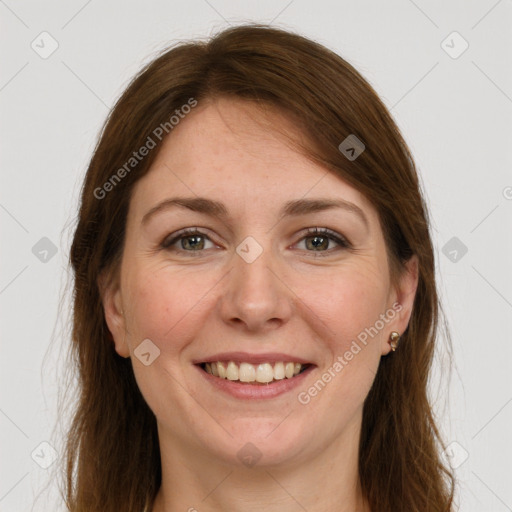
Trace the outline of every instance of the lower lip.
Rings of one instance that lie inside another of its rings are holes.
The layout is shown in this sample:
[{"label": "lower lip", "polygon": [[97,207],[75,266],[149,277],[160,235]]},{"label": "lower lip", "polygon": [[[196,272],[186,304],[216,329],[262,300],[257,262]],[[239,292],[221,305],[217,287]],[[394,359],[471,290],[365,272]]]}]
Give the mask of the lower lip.
[{"label": "lower lip", "polygon": [[208,373],[196,364],[196,367],[203,377],[210,383],[222,391],[236,398],[245,399],[260,399],[273,398],[291,391],[299,386],[315,367],[312,365],[301,373],[291,378],[286,378],[263,385],[259,384],[243,383],[236,381],[231,381],[227,379],[214,376]]}]

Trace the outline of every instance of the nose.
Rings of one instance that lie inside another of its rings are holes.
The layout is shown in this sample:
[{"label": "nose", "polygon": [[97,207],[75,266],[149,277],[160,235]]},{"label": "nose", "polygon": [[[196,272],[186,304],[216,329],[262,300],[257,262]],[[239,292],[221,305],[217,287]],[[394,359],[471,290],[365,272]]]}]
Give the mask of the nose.
[{"label": "nose", "polygon": [[223,321],[245,332],[266,332],[280,327],[290,319],[293,309],[293,293],[287,284],[282,266],[277,264],[270,248],[266,248],[254,261],[250,262],[235,252],[233,258],[233,267],[226,278],[225,289],[220,299],[220,313]]}]

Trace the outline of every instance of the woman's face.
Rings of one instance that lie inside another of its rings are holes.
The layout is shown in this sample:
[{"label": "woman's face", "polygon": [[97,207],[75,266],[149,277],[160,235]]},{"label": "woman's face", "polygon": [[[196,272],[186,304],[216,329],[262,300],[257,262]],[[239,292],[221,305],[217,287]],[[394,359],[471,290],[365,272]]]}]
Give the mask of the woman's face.
[{"label": "woman's face", "polygon": [[[172,443],[182,451],[237,464],[295,464],[350,438],[355,442],[359,433],[363,403],[371,387],[381,357],[389,352],[388,336],[393,329],[401,333],[407,328],[416,286],[415,271],[408,272],[397,289],[391,286],[384,240],[376,210],[356,189],[295,151],[271,128],[276,126],[290,134],[297,133],[294,123],[274,112],[267,124],[260,110],[240,100],[222,99],[202,103],[172,130],[148,174],[137,183],[131,199],[119,282],[108,289],[104,296],[105,314],[119,354],[131,358],[138,386],[157,419],[161,445]],[[209,374],[201,363],[218,363],[207,368],[214,373],[227,372],[227,378]],[[339,202],[338,206],[325,207],[324,202]],[[307,369],[293,377],[290,372]]]}]

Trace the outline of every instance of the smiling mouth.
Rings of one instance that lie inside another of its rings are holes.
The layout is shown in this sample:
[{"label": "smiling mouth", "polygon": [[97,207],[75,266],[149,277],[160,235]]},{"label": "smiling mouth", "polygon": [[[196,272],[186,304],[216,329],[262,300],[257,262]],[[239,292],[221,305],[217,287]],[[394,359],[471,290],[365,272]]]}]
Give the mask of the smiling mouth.
[{"label": "smiling mouth", "polygon": [[303,364],[295,362],[282,362],[254,364],[244,362],[238,363],[231,361],[219,361],[215,362],[200,363],[198,366],[207,373],[215,377],[235,382],[253,385],[266,385],[286,379],[292,379],[305,371],[313,365],[309,364]]}]

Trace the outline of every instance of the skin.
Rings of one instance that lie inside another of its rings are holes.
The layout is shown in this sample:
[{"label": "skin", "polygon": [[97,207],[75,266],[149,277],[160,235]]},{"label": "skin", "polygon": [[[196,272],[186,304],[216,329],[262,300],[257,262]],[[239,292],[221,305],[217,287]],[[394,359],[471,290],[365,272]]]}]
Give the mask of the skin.
[{"label": "skin", "polygon": [[[172,131],[148,174],[136,184],[129,208],[125,246],[118,280],[102,289],[105,316],[119,355],[131,358],[138,386],[157,419],[163,471],[163,481],[152,512],[198,511],[205,512],[221,510],[287,512],[305,509],[311,512],[366,512],[370,509],[361,494],[358,476],[358,448],[363,405],[382,357],[390,353],[389,336],[392,330],[402,333],[408,325],[417,284],[417,259],[413,256],[398,286],[391,285],[385,244],[377,212],[364,196],[337,176],[300,155],[274,127],[301,138],[294,123],[274,110],[265,112],[241,100],[223,98],[202,102]],[[307,359],[317,366],[299,389],[268,400],[242,400],[225,395],[203,379],[191,361],[223,351],[286,352]],[[363,331],[377,321],[396,301],[403,307],[307,405],[299,402],[296,394],[309,389]],[[358,206],[367,218],[368,228],[356,214],[338,208],[281,219],[279,211],[284,202],[303,198],[341,198]],[[172,196],[205,197],[224,202],[230,216],[224,220],[176,206],[155,214],[145,223],[140,223],[145,214],[161,201]],[[311,244],[315,236],[304,231],[314,227],[329,228],[350,241],[349,249],[321,236],[319,249]],[[236,253],[236,248],[248,235],[254,238],[264,251],[250,264]],[[147,367],[133,353],[146,338],[159,348],[161,354]],[[181,239],[165,250],[160,243],[182,228],[198,228],[206,237]],[[250,441],[262,455],[256,464],[248,468],[236,455]]]}]

